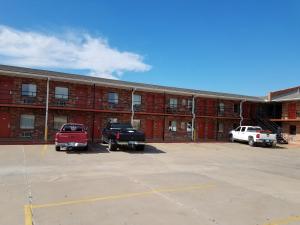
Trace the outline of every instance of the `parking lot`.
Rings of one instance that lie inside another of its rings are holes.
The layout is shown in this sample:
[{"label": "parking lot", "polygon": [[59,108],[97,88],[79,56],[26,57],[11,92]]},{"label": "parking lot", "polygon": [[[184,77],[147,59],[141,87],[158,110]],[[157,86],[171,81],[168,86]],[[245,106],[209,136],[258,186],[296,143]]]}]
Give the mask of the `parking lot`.
[{"label": "parking lot", "polygon": [[243,144],[233,143],[209,143],[193,144],[150,144],[144,152],[126,151],[108,152],[105,146],[93,145],[87,152],[77,151],[67,151],[56,152],[53,145],[20,145],[0,146],[0,172],[1,176],[0,197],[0,224],[51,225],[91,225],[100,224],[111,225],[122,224],[135,225],[170,224],[175,225],[190,224],[213,225],[277,225],[286,224],[295,225],[300,224],[300,146],[287,145],[274,149],[257,147],[253,148]]}]

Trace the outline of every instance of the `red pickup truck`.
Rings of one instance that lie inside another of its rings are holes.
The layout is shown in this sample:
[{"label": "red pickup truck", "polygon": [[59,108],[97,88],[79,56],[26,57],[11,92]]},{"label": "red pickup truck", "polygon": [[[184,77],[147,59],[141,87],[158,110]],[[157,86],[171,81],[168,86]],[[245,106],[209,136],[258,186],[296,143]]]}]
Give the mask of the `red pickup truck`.
[{"label": "red pickup truck", "polygon": [[55,147],[56,151],[60,151],[62,147],[63,148],[67,148],[67,150],[71,148],[71,149],[76,148],[80,148],[86,150],[88,149],[88,136],[87,129],[82,124],[68,123],[69,124],[64,124],[61,128],[56,134],[55,139]]}]

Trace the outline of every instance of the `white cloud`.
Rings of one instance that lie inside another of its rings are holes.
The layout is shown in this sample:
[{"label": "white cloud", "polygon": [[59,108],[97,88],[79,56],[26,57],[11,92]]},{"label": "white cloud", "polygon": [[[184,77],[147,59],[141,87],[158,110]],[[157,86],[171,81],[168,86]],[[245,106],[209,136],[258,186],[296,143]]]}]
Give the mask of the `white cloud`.
[{"label": "white cloud", "polygon": [[18,30],[5,26],[0,26],[0,63],[19,66],[58,69],[89,71],[87,73],[94,76],[118,79],[125,71],[144,72],[150,70],[151,66],[144,63],[141,55],[130,52],[122,52],[114,48],[110,47],[107,41],[100,37],[94,37],[87,33],[75,32],[67,32],[61,35],[52,35],[31,31],[24,31]]}]

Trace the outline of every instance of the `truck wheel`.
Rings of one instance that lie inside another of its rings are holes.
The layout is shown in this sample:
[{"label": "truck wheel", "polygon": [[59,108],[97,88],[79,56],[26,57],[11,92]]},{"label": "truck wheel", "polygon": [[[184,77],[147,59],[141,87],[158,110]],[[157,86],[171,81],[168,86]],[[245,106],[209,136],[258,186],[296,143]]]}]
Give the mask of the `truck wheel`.
[{"label": "truck wheel", "polygon": [[255,145],[255,143],[252,137],[250,137],[248,142],[249,144],[249,146],[254,147]]},{"label": "truck wheel", "polygon": [[109,141],[108,146],[108,150],[111,151],[116,151],[117,149],[117,145],[112,142],[114,141],[110,140]]},{"label": "truck wheel", "polygon": [[55,150],[58,151],[60,151],[60,146],[55,146]]},{"label": "truck wheel", "polygon": [[235,138],[234,140],[232,133],[229,137],[230,142],[235,142]]}]

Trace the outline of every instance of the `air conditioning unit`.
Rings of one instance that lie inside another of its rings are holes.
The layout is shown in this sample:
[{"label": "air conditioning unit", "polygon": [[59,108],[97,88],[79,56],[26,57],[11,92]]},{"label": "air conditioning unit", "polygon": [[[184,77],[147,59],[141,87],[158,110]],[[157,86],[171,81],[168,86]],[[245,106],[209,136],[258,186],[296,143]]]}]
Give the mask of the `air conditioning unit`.
[{"label": "air conditioning unit", "polygon": [[31,98],[24,98],[23,101],[24,104],[31,104],[35,103],[35,99]]},{"label": "air conditioning unit", "polygon": [[31,138],[33,133],[32,131],[24,131],[21,133],[21,137]]},{"label": "air conditioning unit", "polygon": [[57,106],[65,106],[66,104],[67,103],[63,100],[58,100],[56,103]]}]

